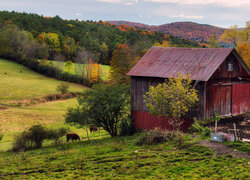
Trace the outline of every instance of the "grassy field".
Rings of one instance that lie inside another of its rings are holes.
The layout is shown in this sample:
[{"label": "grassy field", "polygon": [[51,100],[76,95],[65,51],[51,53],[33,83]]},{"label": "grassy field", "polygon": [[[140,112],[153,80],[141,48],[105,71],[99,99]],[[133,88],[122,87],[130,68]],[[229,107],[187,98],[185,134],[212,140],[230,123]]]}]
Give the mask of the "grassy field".
[{"label": "grassy field", "polygon": [[[69,100],[49,102],[26,107],[12,107],[4,110],[0,110],[0,130],[4,135],[2,141],[0,141],[0,151],[5,151],[11,148],[12,143],[15,135],[20,133],[33,125],[38,124],[42,124],[47,127],[51,127],[55,128],[60,127],[67,127],[77,132],[83,136],[85,131],[64,124],[64,115],[68,107],[74,107],[77,103],[77,99],[67,99]],[[37,98],[51,94],[59,93],[56,90],[56,86],[62,82],[52,78],[47,77],[32,71],[25,67],[21,65],[11,61],[0,59],[0,105],[28,100],[33,98]],[[69,92],[81,92],[87,88],[77,84],[69,83],[70,85]],[[19,71],[22,70],[22,73]]]},{"label": "grassy field", "polygon": [[[2,59],[0,59],[0,104],[9,103],[22,100],[35,98],[51,94],[57,94],[56,86],[64,81],[59,81],[52,78],[49,78],[40,74],[30,70],[24,66],[18,64],[14,62]],[[70,83],[69,91],[74,92],[81,92],[84,88],[83,86],[76,84]],[[22,73],[19,72],[22,70]]]},{"label": "grassy field", "polygon": [[41,149],[18,153],[8,152],[1,153],[0,164],[0,178],[4,179],[8,178],[21,179],[53,179],[57,178],[68,179],[249,179],[249,159],[245,159],[234,158],[230,155],[223,156],[217,155],[208,148],[194,143],[194,139],[187,141],[186,147],[180,149],[176,148],[174,142],[169,142],[157,145],[147,146],[139,146],[135,145],[139,135],[135,135],[131,137],[105,138],[81,142],[69,143],[65,143],[58,146],[46,147]]}]

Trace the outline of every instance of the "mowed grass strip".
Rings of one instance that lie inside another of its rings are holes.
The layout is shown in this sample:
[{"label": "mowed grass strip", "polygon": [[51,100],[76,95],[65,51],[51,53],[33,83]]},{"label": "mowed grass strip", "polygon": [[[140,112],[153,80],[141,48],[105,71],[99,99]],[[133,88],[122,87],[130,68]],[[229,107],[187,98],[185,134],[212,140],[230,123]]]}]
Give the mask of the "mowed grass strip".
[{"label": "mowed grass strip", "polygon": [[2,167],[0,173],[3,179],[7,178],[28,179],[32,178],[47,179],[63,178],[64,179],[154,179],[249,179],[249,167],[248,163],[249,159],[242,159],[234,158],[230,155],[226,156],[216,156],[215,153],[208,148],[200,145],[194,144],[183,149],[176,149],[174,142],[168,142],[163,144],[148,146],[139,146],[135,145],[139,135],[135,135],[130,137],[105,138],[81,142],[69,143],[65,143],[58,146],[50,147],[18,153],[9,152],[1,153],[0,164]]},{"label": "mowed grass strip", "polygon": [[[63,82],[52,78],[49,78],[45,76],[35,72],[21,65],[14,62],[8,60],[0,59],[0,104],[10,103],[12,102],[29,99],[40,97],[51,94],[55,94],[58,93],[56,89],[57,85]],[[70,83],[69,91],[74,92],[82,92],[86,87],[82,86],[78,84]]]},{"label": "mowed grass strip", "polygon": [[[86,64],[72,63],[72,67],[70,73],[75,74],[82,75],[82,70],[83,68],[85,72],[84,73],[86,77],[87,73],[87,66]],[[99,69],[100,67],[99,72],[100,78],[104,80],[108,80],[109,76],[110,66],[108,65],[103,65],[99,64]],[[66,62],[54,61],[46,60],[45,62],[48,64],[54,63],[52,64],[59,69],[61,69],[65,72],[68,72],[68,68],[65,66]]]}]

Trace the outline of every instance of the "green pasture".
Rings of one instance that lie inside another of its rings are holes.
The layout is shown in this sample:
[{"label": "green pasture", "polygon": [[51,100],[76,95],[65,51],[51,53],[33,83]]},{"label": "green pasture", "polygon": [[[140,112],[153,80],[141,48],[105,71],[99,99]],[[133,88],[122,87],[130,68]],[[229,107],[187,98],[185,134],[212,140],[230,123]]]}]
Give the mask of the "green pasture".
[{"label": "green pasture", "polygon": [[[26,107],[13,107],[3,106],[6,104],[29,100],[35,98],[39,98],[51,94],[57,94],[56,86],[62,82],[52,78],[49,78],[33,71],[21,65],[11,61],[0,59],[0,106],[9,108],[7,109],[0,109],[0,132],[4,135],[2,140],[0,142],[0,151],[5,151],[10,149],[13,142],[15,136],[33,125],[38,124],[42,124],[49,128],[66,127],[75,132],[77,132],[84,137],[86,132],[81,129],[64,124],[64,115],[67,109],[67,108],[76,106],[77,102],[76,98],[60,101],[56,101],[39,104]],[[86,87],[73,83],[69,83],[70,85],[69,92],[80,92],[85,91]]]},{"label": "green pasture", "polygon": [[109,137],[80,142],[66,143],[56,146],[50,146],[40,149],[17,153],[11,152],[2,152],[0,160],[0,178],[5,179],[55,179],[59,178],[64,179],[249,179],[249,159],[234,158],[230,155],[218,155],[206,147],[196,144],[194,140],[186,140],[186,146],[180,149],[176,148],[174,142],[169,142],[161,144],[148,146],[137,146],[138,134],[131,137],[123,137],[111,138]]},{"label": "green pasture", "polygon": [[[67,109],[68,108],[77,106],[77,101],[74,97],[74,99],[70,99],[61,101],[57,101],[44,103],[23,108],[12,108],[4,110],[0,110],[0,124],[1,124],[0,128],[4,138],[0,142],[0,151],[5,151],[9,150],[12,146],[13,141],[15,136],[32,126],[32,125],[41,124],[49,128],[57,128],[64,127],[69,129],[69,131],[75,132],[79,134],[82,138],[86,138],[86,133],[85,129],[76,127],[77,126],[72,126],[65,124],[64,115]],[[99,136],[99,133],[97,133],[92,136]],[[102,135],[105,135],[107,133],[101,132]]]},{"label": "green pasture", "polygon": [[[52,78],[49,78],[45,76],[30,70],[24,66],[8,60],[0,59],[0,104],[10,103],[13,102],[30,99],[40,97],[51,94],[55,94],[58,93],[56,89],[57,85],[58,85],[62,82]],[[70,83],[69,91],[74,92],[82,92],[85,87],[74,83]]]},{"label": "green pasture", "polygon": [[[86,77],[87,73],[86,69],[87,65],[85,64],[72,63],[72,67],[69,69],[65,66],[66,62],[54,61],[46,60],[45,63],[52,65],[58,68],[59,69],[63,70],[65,72],[69,72],[73,74],[77,74],[82,75],[82,70],[84,70],[84,73]],[[106,80],[108,80],[109,76],[109,74],[110,66],[106,65],[103,65],[99,64],[100,69],[99,70],[100,75],[101,79]]]}]

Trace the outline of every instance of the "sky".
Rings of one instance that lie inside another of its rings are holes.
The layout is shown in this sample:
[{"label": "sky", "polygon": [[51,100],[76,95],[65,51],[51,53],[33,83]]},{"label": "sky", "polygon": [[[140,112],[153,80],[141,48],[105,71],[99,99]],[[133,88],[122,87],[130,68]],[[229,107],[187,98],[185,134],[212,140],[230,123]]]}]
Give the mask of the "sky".
[{"label": "sky", "polygon": [[245,27],[246,22],[250,20],[250,0],[0,0],[0,10],[34,13],[45,16],[49,16],[53,17],[57,15],[64,19],[92,20],[95,21],[122,20],[142,23],[152,25],[159,25],[174,22],[190,21],[203,24],[208,24],[226,28],[228,28],[233,25],[238,25],[241,27]]}]

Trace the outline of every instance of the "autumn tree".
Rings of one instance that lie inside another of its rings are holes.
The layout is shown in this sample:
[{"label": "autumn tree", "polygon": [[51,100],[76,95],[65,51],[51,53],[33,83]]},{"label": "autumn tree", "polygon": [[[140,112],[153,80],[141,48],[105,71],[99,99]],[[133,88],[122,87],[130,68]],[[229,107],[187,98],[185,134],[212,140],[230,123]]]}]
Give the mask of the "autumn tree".
[{"label": "autumn tree", "polygon": [[169,41],[165,40],[163,40],[162,43],[157,42],[153,45],[155,46],[162,47],[171,47],[171,43]]},{"label": "autumn tree", "polygon": [[43,31],[42,36],[43,36],[45,41],[49,48],[50,58],[50,59],[54,59],[54,54],[60,52],[61,52],[60,43],[59,39],[58,34],[54,33],[44,33]]},{"label": "autumn tree", "polygon": [[175,78],[170,78],[165,82],[156,86],[151,86],[148,92],[144,95],[144,99],[146,106],[150,113],[158,116],[162,116],[171,117],[169,121],[175,131],[180,130],[180,126],[182,123],[180,119],[198,100],[197,90],[193,89],[191,85],[192,81],[189,76],[179,75]]},{"label": "autumn tree", "polygon": [[132,49],[127,46],[129,45],[124,44],[120,44],[114,52],[112,58],[110,62],[110,79],[116,83],[123,83],[128,84],[130,80],[129,76],[126,75],[129,71],[134,65],[135,63]]},{"label": "autumn tree", "polygon": [[92,59],[89,59],[88,64],[86,66],[87,78],[87,80],[88,78],[90,83],[94,83],[99,82],[100,78],[102,72],[101,65],[93,62]]},{"label": "autumn tree", "polygon": [[233,26],[229,29],[225,30],[224,34],[221,37],[221,41],[228,42],[226,43],[231,43],[235,46],[237,51],[241,56],[248,66],[250,67],[249,47],[250,41],[249,43],[250,29],[250,22],[249,20],[246,24],[246,27],[240,30],[237,25]]}]

